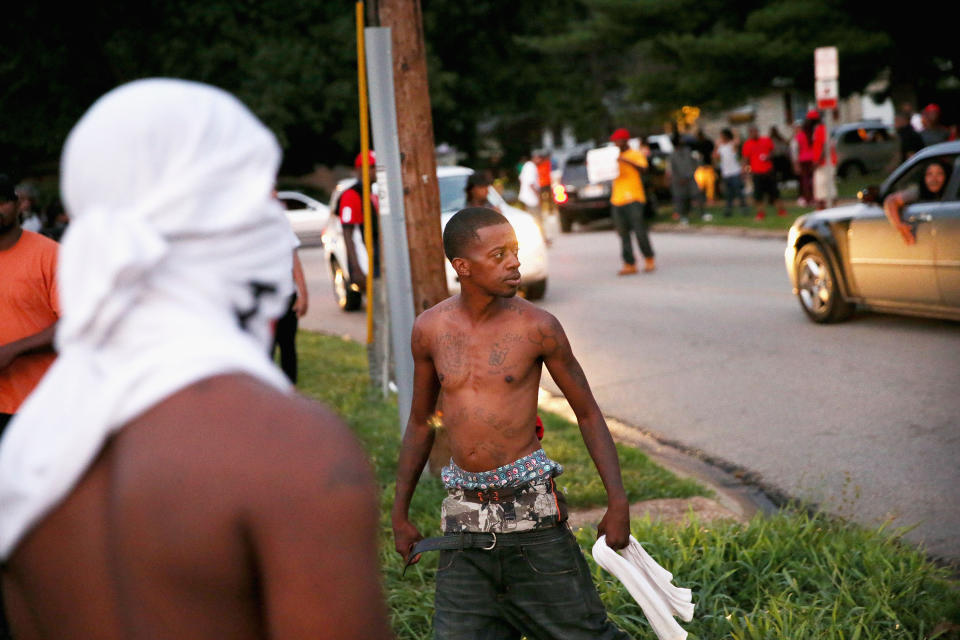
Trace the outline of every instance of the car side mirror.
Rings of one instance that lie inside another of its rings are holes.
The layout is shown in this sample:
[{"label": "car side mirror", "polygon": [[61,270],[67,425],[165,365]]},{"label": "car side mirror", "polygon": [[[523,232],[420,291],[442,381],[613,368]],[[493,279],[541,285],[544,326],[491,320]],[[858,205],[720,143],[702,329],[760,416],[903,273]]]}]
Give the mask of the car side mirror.
[{"label": "car side mirror", "polygon": [[859,201],[865,204],[874,204],[880,201],[879,187],[875,186],[869,186],[860,190],[857,195]]}]

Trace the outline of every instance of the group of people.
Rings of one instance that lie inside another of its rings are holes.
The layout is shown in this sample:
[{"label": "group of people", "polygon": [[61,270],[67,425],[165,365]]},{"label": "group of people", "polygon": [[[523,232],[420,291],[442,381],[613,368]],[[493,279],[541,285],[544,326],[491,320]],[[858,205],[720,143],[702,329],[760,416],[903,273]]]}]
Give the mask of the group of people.
[{"label": "group of people", "polygon": [[[296,242],[273,192],[281,151],[272,133],[232,95],[207,85],[170,79],[144,79],[119,87],[97,101],[70,132],[61,159],[61,190],[72,220],[62,246],[22,227],[13,181],[0,175],[0,395],[6,429],[0,438],[0,591],[14,638],[163,637],[384,639],[391,637],[378,564],[379,504],[370,462],[341,418],[299,395],[269,356],[275,320],[293,307]],[[414,389],[411,412],[400,453],[392,521],[397,551],[411,564],[427,551],[443,549],[437,575],[435,629],[437,638],[627,638],[607,617],[582,553],[566,521],[565,499],[555,480],[564,469],[540,447],[536,410],[541,369],[545,365],[574,408],[587,447],[608,493],[608,510],[597,528],[611,550],[629,545],[629,510],[613,440],[558,319],[516,296],[520,283],[517,237],[506,218],[488,207],[467,207],[451,218],[443,233],[444,249],[461,282],[461,293],[420,314],[413,329]],[[448,494],[440,510],[445,536],[423,540],[407,513],[434,437],[436,403],[441,392],[453,457],[441,475]],[[341,219],[357,224],[354,201],[343,201]],[[536,566],[563,568],[544,575]]]}]

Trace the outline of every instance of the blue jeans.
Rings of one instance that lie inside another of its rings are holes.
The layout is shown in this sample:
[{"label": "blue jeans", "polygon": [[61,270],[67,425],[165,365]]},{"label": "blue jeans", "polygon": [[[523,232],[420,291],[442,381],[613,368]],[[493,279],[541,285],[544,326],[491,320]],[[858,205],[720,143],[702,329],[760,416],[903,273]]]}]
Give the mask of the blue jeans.
[{"label": "blue jeans", "polygon": [[587,564],[573,535],[565,524],[553,528],[555,535],[539,530],[508,535],[532,537],[530,544],[521,543],[515,546],[497,546],[491,550],[473,549],[441,551],[436,576],[434,631],[435,640],[518,640],[524,635],[531,640],[629,640],[629,636],[610,622],[592,580]]},{"label": "blue jeans", "polygon": [[654,258],[654,253],[648,237],[646,222],[644,218],[644,203],[635,201],[621,206],[612,206],[612,215],[622,246],[622,257],[623,263],[633,265],[636,261],[634,255],[632,244],[631,229],[635,235],[640,251],[645,258]]},{"label": "blue jeans", "polygon": [[746,213],[746,202],[743,193],[743,182],[740,174],[737,174],[723,178],[726,205],[724,211],[724,216],[730,216],[732,212],[734,200],[738,198],[740,205],[741,213]]}]

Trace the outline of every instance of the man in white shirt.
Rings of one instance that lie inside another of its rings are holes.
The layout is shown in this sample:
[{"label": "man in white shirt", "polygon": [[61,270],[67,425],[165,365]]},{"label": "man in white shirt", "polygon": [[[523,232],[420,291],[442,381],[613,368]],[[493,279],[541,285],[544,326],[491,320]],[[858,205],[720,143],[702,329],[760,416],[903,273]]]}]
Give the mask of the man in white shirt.
[{"label": "man in white shirt", "polygon": [[518,199],[523,208],[533,215],[539,225],[543,230],[539,175],[537,164],[542,160],[543,156],[539,151],[534,151],[532,158],[527,160],[522,166],[519,176],[519,188]]},{"label": "man in white shirt", "polygon": [[721,133],[720,143],[713,155],[719,159],[722,179],[724,184],[725,203],[724,217],[731,217],[734,199],[739,199],[741,215],[746,215],[746,202],[743,193],[742,171],[733,134],[729,128],[724,128]]}]

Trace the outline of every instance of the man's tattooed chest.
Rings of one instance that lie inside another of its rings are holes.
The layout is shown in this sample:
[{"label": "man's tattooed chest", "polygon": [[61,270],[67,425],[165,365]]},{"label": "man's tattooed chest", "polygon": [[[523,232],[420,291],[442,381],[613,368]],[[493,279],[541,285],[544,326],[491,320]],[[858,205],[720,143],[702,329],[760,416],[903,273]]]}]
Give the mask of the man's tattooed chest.
[{"label": "man's tattooed chest", "polygon": [[533,354],[535,346],[524,336],[517,332],[507,332],[493,336],[470,336],[465,333],[440,333],[435,340],[434,351],[434,359],[439,379],[444,387],[458,386],[470,380],[477,381],[491,381],[490,378],[497,378],[508,384],[518,381],[528,372],[535,362]]}]

